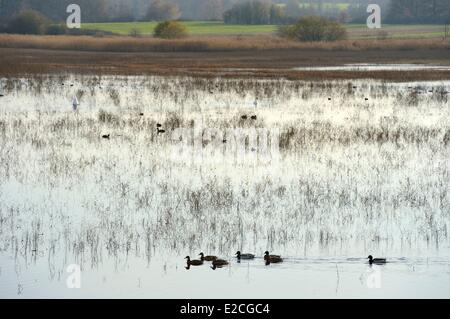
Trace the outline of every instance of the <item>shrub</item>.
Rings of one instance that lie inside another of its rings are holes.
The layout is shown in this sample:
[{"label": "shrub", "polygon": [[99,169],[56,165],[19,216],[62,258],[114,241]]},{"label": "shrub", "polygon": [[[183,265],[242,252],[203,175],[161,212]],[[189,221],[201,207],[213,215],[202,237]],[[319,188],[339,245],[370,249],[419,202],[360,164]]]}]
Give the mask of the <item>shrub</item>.
[{"label": "shrub", "polygon": [[154,31],[154,36],[159,38],[168,39],[173,39],[186,37],[188,35],[187,30],[187,28],[183,25],[175,21],[164,21],[166,22],[162,22],[157,25]]},{"label": "shrub", "polygon": [[297,23],[293,25],[280,27],[277,33],[281,36],[296,39],[303,42],[324,41],[333,41],[345,39],[347,37],[347,33],[344,27],[340,23],[321,17],[313,17],[307,17],[300,19]]},{"label": "shrub", "polygon": [[21,12],[10,21],[7,26],[8,33],[25,34],[43,34],[45,33],[49,23],[49,20],[45,16],[38,12],[33,10],[27,10]]},{"label": "shrub", "polygon": [[277,35],[284,38],[291,38],[291,39],[295,37],[294,34],[294,32],[293,25],[279,25],[277,31]]}]

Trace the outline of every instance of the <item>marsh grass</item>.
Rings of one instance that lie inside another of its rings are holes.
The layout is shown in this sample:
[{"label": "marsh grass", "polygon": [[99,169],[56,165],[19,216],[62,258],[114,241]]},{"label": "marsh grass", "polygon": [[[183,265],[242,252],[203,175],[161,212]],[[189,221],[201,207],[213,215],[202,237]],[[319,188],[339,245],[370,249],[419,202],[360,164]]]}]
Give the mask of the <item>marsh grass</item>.
[{"label": "marsh grass", "polygon": [[[306,250],[362,243],[368,244],[439,246],[448,242],[450,204],[448,159],[450,138],[448,100],[440,98],[440,93],[420,94],[411,101],[411,90],[391,84],[376,82],[302,82],[281,80],[261,81],[139,77],[133,78],[73,78],[44,77],[37,79],[8,79],[4,85],[7,94],[15,94],[15,99],[6,100],[0,119],[0,225],[1,251],[22,258],[56,258],[67,253],[85,266],[98,267],[106,257],[121,260],[134,256],[151,261],[153,255],[167,251],[178,254],[206,247],[211,251],[228,253],[238,247],[264,248],[302,247]],[[168,133],[178,128],[191,127],[200,121],[205,125],[225,129],[248,127],[277,127],[280,131],[281,163],[264,165],[249,163],[171,161],[169,153],[173,140],[155,134],[156,123],[161,123]],[[70,110],[70,97],[81,88],[85,93],[81,100],[82,106],[76,114]],[[259,114],[256,122],[241,122],[241,114]],[[61,82],[76,83],[73,89],[62,88]],[[111,140],[101,140],[101,134],[106,131],[111,134]],[[251,105],[256,96],[260,103],[256,109]]]},{"label": "marsh grass", "polygon": [[396,39],[374,40],[346,40],[331,42],[300,42],[274,36],[243,36],[239,38],[233,36],[223,37],[225,36],[192,37],[183,39],[167,40],[145,37],[138,38],[134,37],[112,36],[99,37],[87,36],[44,36],[0,34],[0,47],[7,48],[18,48],[60,50],[87,51],[123,52],[193,52],[255,50],[293,49],[346,50],[354,51],[377,50],[406,50],[429,49],[446,49],[450,48],[450,42],[439,39]]}]

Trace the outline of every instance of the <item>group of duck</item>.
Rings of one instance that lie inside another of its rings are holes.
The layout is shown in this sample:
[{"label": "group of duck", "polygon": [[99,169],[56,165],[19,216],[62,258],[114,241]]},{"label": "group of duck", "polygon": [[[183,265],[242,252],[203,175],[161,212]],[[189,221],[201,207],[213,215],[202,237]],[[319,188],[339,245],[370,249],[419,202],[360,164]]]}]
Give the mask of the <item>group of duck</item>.
[{"label": "group of duck", "polygon": [[[166,130],[162,128],[162,124],[158,123],[156,125],[157,135],[163,134],[166,133]],[[109,140],[111,138],[111,134],[106,134],[101,136],[103,137],[101,138]],[[140,116],[142,116],[145,114],[141,113],[140,112]]]},{"label": "group of duck", "polygon": [[[229,265],[229,263],[227,260],[216,257],[218,256],[208,255],[205,256],[203,252],[199,253],[200,259],[191,259],[190,256],[186,256],[187,264],[186,269],[190,269],[191,266],[199,266],[203,265],[205,261],[207,262],[211,262],[211,268],[214,270]],[[279,255],[270,255],[269,251],[265,251],[264,256],[264,261],[266,265],[274,264],[283,262],[283,258]],[[235,255],[238,263],[242,260],[251,260],[255,259],[255,255],[250,253],[241,253],[241,251],[237,251]],[[375,264],[379,265],[384,264],[387,262],[385,258],[374,258],[371,254],[367,258],[370,265]]]},{"label": "group of duck", "polygon": [[[229,265],[229,263],[227,260],[216,257],[218,256],[206,255],[206,257],[202,251],[199,255],[201,259],[197,259],[191,260],[190,256],[186,256],[187,264],[186,269],[190,269],[190,266],[199,266],[203,265],[205,261],[207,262],[211,262],[211,268],[214,270]],[[267,250],[264,254],[264,260],[267,265],[274,263],[279,263],[284,260],[278,255],[271,255]],[[255,259],[255,255],[248,253],[242,253],[238,250],[235,255],[239,263],[242,260],[250,260]]]},{"label": "group of duck", "polygon": [[[242,121],[243,120],[247,120],[249,117],[249,116],[244,114],[244,115],[241,116]],[[256,119],[257,121],[257,115],[252,115],[251,114],[250,119],[255,121]]]},{"label": "group of duck", "polygon": [[[167,132],[165,131],[167,130],[163,129],[163,125],[159,123],[156,124],[156,129],[157,135],[163,134]],[[249,118],[254,121],[257,120],[257,115],[248,116],[246,115],[242,115],[241,118],[242,120],[246,120]],[[74,96],[73,108],[76,112],[78,104],[78,100],[74,100],[77,98],[75,97]],[[110,134],[106,134],[101,136],[103,137],[101,138],[109,140],[111,136]],[[142,112],[138,114],[141,116],[141,117],[145,115]],[[224,137],[223,142],[224,143],[228,142],[227,141]]]}]

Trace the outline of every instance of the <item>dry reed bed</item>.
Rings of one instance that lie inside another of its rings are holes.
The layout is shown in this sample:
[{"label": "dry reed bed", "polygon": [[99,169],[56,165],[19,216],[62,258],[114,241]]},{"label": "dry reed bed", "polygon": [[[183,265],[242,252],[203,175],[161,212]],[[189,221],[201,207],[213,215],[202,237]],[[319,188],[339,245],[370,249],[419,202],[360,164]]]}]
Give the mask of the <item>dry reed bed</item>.
[{"label": "dry reed bed", "polygon": [[265,50],[285,49],[312,50],[347,50],[354,51],[379,50],[450,49],[450,42],[437,39],[403,40],[348,40],[333,42],[302,43],[272,36],[252,36],[190,37],[185,39],[171,40],[165,40],[153,38],[137,38],[118,36],[99,37],[87,36],[45,36],[0,34],[0,47],[7,48],[16,48],[83,51],[128,52],[195,52],[218,51]]}]

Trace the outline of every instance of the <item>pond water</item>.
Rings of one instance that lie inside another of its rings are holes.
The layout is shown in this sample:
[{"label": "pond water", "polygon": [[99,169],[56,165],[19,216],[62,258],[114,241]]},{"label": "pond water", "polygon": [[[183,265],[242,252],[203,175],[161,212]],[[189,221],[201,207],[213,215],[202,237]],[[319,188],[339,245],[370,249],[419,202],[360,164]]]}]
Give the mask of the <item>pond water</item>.
[{"label": "pond water", "polygon": [[[450,112],[448,97],[450,82],[389,83],[376,81],[293,82],[282,80],[208,80],[173,77],[85,77],[69,75],[0,80],[0,183],[0,298],[399,298],[450,298],[450,243],[448,233],[450,222]],[[213,270],[209,262],[186,270],[186,255],[196,259],[201,251],[230,260],[229,266]],[[284,256],[283,263],[265,266],[262,256],[265,250]],[[236,250],[257,254],[255,260],[238,262],[233,256]],[[387,258],[388,264],[370,266],[366,259],[369,254]],[[72,111],[72,100],[75,95],[80,103],[77,112]],[[427,94],[414,94],[418,87]]]},{"label": "pond water", "polygon": [[432,70],[441,71],[450,70],[450,66],[440,65],[409,64],[364,64],[350,64],[338,66],[311,67],[302,67],[294,68],[294,70],[301,71],[353,71],[351,72],[359,71],[363,72],[378,71],[421,71]]},{"label": "pond water", "polygon": [[103,261],[101,266],[82,269],[79,289],[68,289],[67,281],[71,274],[66,272],[56,274],[50,278],[48,261],[43,258],[27,266],[23,265],[19,266],[12,260],[2,259],[2,298],[169,298],[298,298],[449,298],[448,279],[450,275],[448,253],[432,257],[391,257],[389,264],[369,267],[362,258],[349,258],[345,256],[325,256],[287,257],[282,264],[266,266],[260,257],[253,261],[232,262],[230,266],[212,271],[210,263],[186,270],[181,256],[167,257],[162,258],[156,256],[147,262],[140,258],[133,256],[119,262],[108,260]]}]

